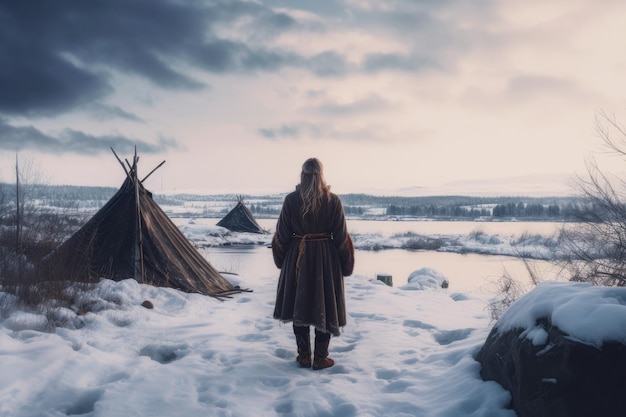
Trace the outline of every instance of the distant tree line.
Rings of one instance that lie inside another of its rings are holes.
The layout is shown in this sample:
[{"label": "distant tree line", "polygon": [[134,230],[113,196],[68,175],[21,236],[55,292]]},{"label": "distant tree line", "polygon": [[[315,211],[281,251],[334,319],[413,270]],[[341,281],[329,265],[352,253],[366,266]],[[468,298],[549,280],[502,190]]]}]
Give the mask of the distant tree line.
[{"label": "distant tree line", "polygon": [[[249,207],[250,211],[255,215],[260,216],[277,216],[280,212],[282,206],[282,202],[278,204],[274,202],[270,202],[268,203],[261,203],[251,204]],[[344,206],[344,210],[347,215],[363,215],[365,211],[364,207],[356,206]]]},{"label": "distant tree line", "polygon": [[[28,196],[31,201],[36,201],[39,205],[62,208],[73,208],[79,206],[98,206],[109,200],[118,190],[111,187],[87,186],[57,185],[39,184],[28,184]],[[0,196],[10,196],[15,194],[15,184],[0,183]],[[0,200],[0,205],[2,204],[2,200]]]},{"label": "distant tree line", "polygon": [[[47,200],[51,199],[64,200],[108,200],[117,192],[116,188],[109,187],[93,186],[56,185],[43,184],[30,184],[30,188],[29,192],[32,198],[36,200]],[[0,194],[5,193],[14,194],[15,184],[0,183]]]},{"label": "distant tree line", "polygon": [[507,203],[514,200],[510,197],[498,197],[494,198],[482,197],[458,196],[426,196],[414,197],[392,196],[376,196],[365,194],[343,194],[339,196],[345,206],[368,206],[385,207],[389,205],[402,206],[443,206],[451,205],[466,206],[475,206],[496,203]]},{"label": "distant tree line", "polygon": [[163,195],[159,195],[153,194],[153,198],[156,203],[160,205],[179,206],[184,206],[185,203],[182,200]]},{"label": "distant tree line", "polygon": [[[473,219],[490,217],[499,219],[514,218],[529,220],[574,220],[578,218],[578,214],[583,208],[583,203],[574,199],[570,199],[555,203],[549,204],[534,202],[529,203],[523,201],[492,204],[487,207],[475,207],[452,204],[436,205],[432,204],[424,205],[401,205],[391,204],[387,206],[386,212],[387,216],[408,216],[419,217]],[[584,209],[593,211],[593,207],[584,207]]]},{"label": "distant tree line", "polygon": [[473,218],[486,217],[491,215],[490,209],[482,208],[472,208],[455,205],[437,206],[433,205],[421,206],[416,205],[406,206],[391,204],[386,208],[386,214],[390,216],[402,216],[425,217],[431,217],[435,218],[439,217],[452,218]]},{"label": "distant tree line", "polygon": [[346,215],[363,215],[365,211],[364,207],[358,206],[350,206],[346,205],[345,207],[344,205],[344,211]]},{"label": "distant tree line", "polygon": [[559,205],[555,204],[545,206],[541,204],[527,204],[520,202],[516,204],[511,202],[507,204],[499,204],[494,207],[492,213],[493,217],[522,217],[545,218],[543,217],[556,218],[561,217],[561,209]]},{"label": "distant tree line", "polygon": [[[579,211],[583,200],[579,197],[508,197],[434,196],[408,197],[398,196],[376,196],[365,194],[340,194],[346,215],[355,217],[362,216],[370,216],[369,210],[376,209],[376,213],[383,213],[389,216],[407,216],[416,217],[472,219],[490,217],[499,219],[516,218],[527,220],[575,220],[575,213]],[[29,196],[43,206],[63,208],[98,208],[108,201],[118,190],[111,187],[56,185],[31,186]],[[246,205],[256,217],[276,217],[280,212],[285,194],[259,196],[242,195],[243,199],[254,202]],[[181,206],[190,202],[204,202],[234,199],[233,195],[221,194],[217,195],[173,194],[164,195],[154,194],[153,197],[158,204],[166,206]],[[0,183],[0,221],[7,211],[3,207],[12,203],[11,199],[1,197],[10,196],[14,191],[15,184]],[[211,211],[207,210],[206,214],[215,215]]]},{"label": "distant tree line", "polygon": [[259,203],[257,204],[251,204],[249,208],[251,212],[255,215],[262,216],[276,216],[280,213],[281,207],[274,204],[265,204]]}]

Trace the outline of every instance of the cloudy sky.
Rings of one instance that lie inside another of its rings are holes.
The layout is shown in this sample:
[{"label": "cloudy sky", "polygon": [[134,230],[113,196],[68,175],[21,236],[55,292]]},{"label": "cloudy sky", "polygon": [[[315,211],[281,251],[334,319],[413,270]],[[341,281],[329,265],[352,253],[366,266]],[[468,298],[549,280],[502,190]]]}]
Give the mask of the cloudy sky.
[{"label": "cloudy sky", "polygon": [[119,186],[125,176],[109,148],[113,147],[122,158],[131,158],[136,145],[140,159],[140,172],[147,173],[164,159],[167,163],[145,183],[152,191],[197,189],[237,193],[291,190],[298,181],[301,163],[311,155],[322,159],[328,181],[338,193],[418,187],[437,187],[493,178],[532,179],[542,175],[568,176],[585,171],[585,160],[600,146],[594,122],[600,111],[619,116],[626,108],[626,3],[621,0],[261,0],[90,0],[22,1],[0,0],[0,179],[12,183],[15,157],[30,159],[51,183]]}]

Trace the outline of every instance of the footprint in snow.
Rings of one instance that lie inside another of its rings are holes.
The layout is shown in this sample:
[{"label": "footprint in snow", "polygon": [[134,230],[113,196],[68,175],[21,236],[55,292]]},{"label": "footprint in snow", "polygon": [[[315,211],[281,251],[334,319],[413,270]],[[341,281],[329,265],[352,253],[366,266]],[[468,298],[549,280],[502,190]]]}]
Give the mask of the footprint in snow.
[{"label": "footprint in snow", "polygon": [[429,324],[422,322],[418,320],[406,320],[403,322],[403,326],[415,329],[433,330],[435,327]]},{"label": "footprint in snow", "polygon": [[82,415],[86,414],[91,413],[95,410],[95,404],[100,400],[104,393],[104,389],[93,389],[89,390],[82,390],[75,393],[75,396],[71,397],[75,401],[70,405],[63,411],[67,416],[76,415]]},{"label": "footprint in snow", "polygon": [[167,364],[179,359],[184,356],[187,346],[185,345],[172,346],[158,345],[148,345],[141,349],[139,353],[140,356],[146,356],[157,362],[163,364]]},{"label": "footprint in snow", "polygon": [[447,345],[457,341],[466,339],[472,332],[474,330],[469,328],[467,329],[460,329],[448,331],[442,331],[436,332],[433,336],[437,342],[441,345]]},{"label": "footprint in snow", "polygon": [[411,384],[407,381],[395,381],[391,382],[382,389],[383,393],[401,393],[405,391]]},{"label": "footprint in snow", "polygon": [[349,314],[351,317],[357,319],[367,319],[377,321],[388,321],[387,317],[374,313],[366,313],[354,312]]},{"label": "footprint in snow", "polygon": [[256,330],[263,331],[271,330],[273,327],[274,323],[270,321],[266,321],[264,322],[259,322],[255,323]]},{"label": "footprint in snow", "polygon": [[342,345],[337,345],[332,347],[332,351],[337,352],[349,352],[355,349],[356,345],[356,343],[348,343],[350,344]]},{"label": "footprint in snow", "polygon": [[376,377],[377,379],[386,380],[392,380],[398,378],[401,374],[400,370],[394,369],[383,369],[376,371]]},{"label": "footprint in snow", "polygon": [[295,358],[295,356],[294,352],[287,349],[281,348],[275,350],[275,355],[280,358],[283,359],[288,359]]},{"label": "footprint in snow", "polygon": [[260,334],[247,334],[245,335],[239,336],[238,335],[237,340],[244,342],[259,342],[266,341],[270,339],[270,335]]}]

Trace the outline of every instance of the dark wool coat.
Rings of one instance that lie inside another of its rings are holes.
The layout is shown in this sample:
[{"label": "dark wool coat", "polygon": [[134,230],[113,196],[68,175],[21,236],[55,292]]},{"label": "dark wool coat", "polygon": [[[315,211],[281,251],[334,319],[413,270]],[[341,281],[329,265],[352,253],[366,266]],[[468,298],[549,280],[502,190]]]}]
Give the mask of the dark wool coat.
[{"label": "dark wool coat", "polygon": [[272,243],[272,249],[275,265],[281,269],[278,284],[274,318],[299,325],[312,325],[317,329],[337,336],[346,322],[346,313],[343,278],[352,274],[354,265],[354,250],[350,235],[347,230],[343,207],[337,195],[331,193],[330,201],[324,201],[316,220],[311,214],[303,220],[301,214],[302,200],[297,190],[286,196],[277,224]]}]

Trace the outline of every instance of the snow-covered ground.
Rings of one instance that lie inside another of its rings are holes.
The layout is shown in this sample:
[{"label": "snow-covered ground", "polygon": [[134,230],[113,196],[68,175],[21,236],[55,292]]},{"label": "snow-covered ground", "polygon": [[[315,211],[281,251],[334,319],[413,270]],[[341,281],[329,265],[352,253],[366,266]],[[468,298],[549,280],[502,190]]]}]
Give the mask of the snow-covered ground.
[{"label": "snow-covered ground", "polygon": [[[61,308],[48,316],[11,310],[7,298],[0,336],[0,415],[7,417],[64,416],[70,415],[99,416],[399,416],[404,415],[457,416],[470,415],[514,416],[505,406],[510,395],[493,382],[482,382],[478,374],[479,365],[471,357],[488,334],[489,322],[484,309],[485,299],[478,295],[448,294],[444,290],[414,291],[393,288],[355,276],[347,279],[349,323],[342,335],[331,342],[331,355],[337,362],[335,367],[321,371],[298,368],[295,359],[295,343],[290,327],[271,318],[276,280],[258,276],[252,291],[222,302],[207,297],[141,285],[131,280],[118,283],[104,281],[81,301],[95,307],[93,312],[80,316]],[[153,311],[140,306],[145,299],[154,302]],[[64,324],[51,333],[51,320]]]},{"label": "snow-covered ground", "polygon": [[[271,316],[276,283],[273,277],[245,277],[253,292],[240,294],[224,302],[208,297],[139,284],[133,280],[101,282],[94,290],[79,295],[75,309],[53,308],[45,315],[15,309],[12,297],[1,293],[2,317],[0,329],[0,413],[3,417],[120,416],[431,416],[453,417],[470,416],[514,417],[516,413],[506,408],[510,395],[496,383],[481,381],[478,363],[473,358],[492,327],[485,308],[489,295],[452,293],[433,285],[431,277],[399,289],[357,276],[345,279],[349,319],[342,335],[331,340],[330,352],[337,365],[319,372],[297,367],[295,345],[290,325],[277,322]],[[538,338],[532,330],[537,314],[552,314],[553,320],[580,340],[593,343],[612,338],[624,341],[626,324],[625,289],[597,289],[584,284],[542,283],[529,294],[534,297],[514,305],[503,318],[505,326],[527,326],[529,337]],[[77,305],[90,306],[90,313],[76,315]],[[144,300],[151,300],[155,309],[141,307]]]}]

